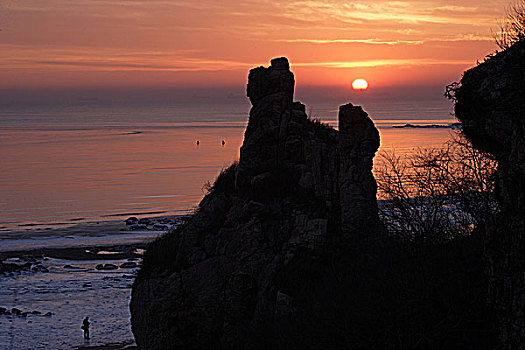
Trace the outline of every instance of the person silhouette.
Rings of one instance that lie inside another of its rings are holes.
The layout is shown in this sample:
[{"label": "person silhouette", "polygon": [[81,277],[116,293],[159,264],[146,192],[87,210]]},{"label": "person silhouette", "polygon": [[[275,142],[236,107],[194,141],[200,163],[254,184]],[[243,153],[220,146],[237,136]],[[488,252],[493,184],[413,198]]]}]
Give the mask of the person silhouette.
[{"label": "person silhouette", "polygon": [[197,147],[198,146],[200,145],[200,141],[198,139],[196,142]]},{"label": "person silhouette", "polygon": [[82,324],[81,329],[83,329],[84,333],[84,339],[89,339],[89,329],[90,323],[88,319],[89,319],[89,317],[85,317]]},{"label": "person silhouette", "polygon": [[225,144],[225,141],[223,139],[222,141],[222,146],[226,145]]}]

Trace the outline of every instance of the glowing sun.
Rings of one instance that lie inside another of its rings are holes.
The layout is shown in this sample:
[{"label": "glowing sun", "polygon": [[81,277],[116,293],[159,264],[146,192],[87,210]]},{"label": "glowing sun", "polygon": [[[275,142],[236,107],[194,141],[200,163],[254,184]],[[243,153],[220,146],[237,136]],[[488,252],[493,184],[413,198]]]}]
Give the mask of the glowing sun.
[{"label": "glowing sun", "polygon": [[359,78],[360,79],[355,79],[352,83],[352,88],[355,90],[365,91],[368,87],[368,83],[365,79]]}]

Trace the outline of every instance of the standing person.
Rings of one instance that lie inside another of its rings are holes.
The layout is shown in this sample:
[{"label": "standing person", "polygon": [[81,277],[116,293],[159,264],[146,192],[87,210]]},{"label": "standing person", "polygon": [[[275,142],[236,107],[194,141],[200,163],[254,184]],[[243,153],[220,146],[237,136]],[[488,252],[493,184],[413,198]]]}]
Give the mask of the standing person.
[{"label": "standing person", "polygon": [[89,339],[89,329],[90,323],[88,319],[89,319],[89,317],[85,317],[82,324],[81,329],[83,329],[84,333],[84,339]]}]

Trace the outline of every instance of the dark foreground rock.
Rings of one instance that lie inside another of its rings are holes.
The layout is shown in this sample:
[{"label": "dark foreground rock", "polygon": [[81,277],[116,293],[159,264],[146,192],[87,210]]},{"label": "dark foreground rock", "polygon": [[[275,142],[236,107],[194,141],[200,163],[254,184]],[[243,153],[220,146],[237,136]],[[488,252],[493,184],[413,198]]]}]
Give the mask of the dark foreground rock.
[{"label": "dark foreground rock", "polygon": [[461,122],[466,135],[478,149],[494,155],[498,162],[496,186],[496,194],[502,212],[487,227],[485,250],[487,258],[491,301],[497,312],[500,330],[501,349],[525,349],[525,42],[519,42],[466,72],[455,92],[456,104],[455,109],[456,115]]},{"label": "dark foreground rock", "polygon": [[[8,308],[2,307],[0,307],[0,316],[3,315],[9,316],[11,315],[21,317],[26,317],[29,315],[33,315],[35,316],[42,315],[42,312],[36,310],[30,311],[23,311],[19,309],[14,307],[9,311]],[[43,314],[43,316],[48,316],[48,317],[53,315],[53,313],[49,312],[45,313],[47,314]]]},{"label": "dark foreground rock", "polygon": [[133,262],[127,262],[123,263],[118,267],[123,268],[134,268],[138,266],[137,263]]},{"label": "dark foreground rock", "polygon": [[113,264],[98,264],[94,267],[98,270],[114,270],[120,268],[117,265]]},{"label": "dark foreground rock", "polygon": [[339,116],[340,132],[308,118],[301,103],[293,102],[294,78],[286,58],[273,59],[269,68],[260,67],[250,70],[247,91],[252,107],[239,162],[221,173],[193,216],[188,222],[148,246],[140,272],[133,285],[131,306],[132,328],[138,347],[144,349],[177,349],[248,348],[264,345],[263,330],[271,328],[295,312],[291,307],[304,291],[283,288],[291,282],[288,267],[301,265],[301,261],[326,264],[333,248],[339,246],[364,246],[377,240],[384,232],[377,216],[376,183],[371,173],[373,157],[379,146],[379,133],[363,109],[350,104],[341,106]]}]

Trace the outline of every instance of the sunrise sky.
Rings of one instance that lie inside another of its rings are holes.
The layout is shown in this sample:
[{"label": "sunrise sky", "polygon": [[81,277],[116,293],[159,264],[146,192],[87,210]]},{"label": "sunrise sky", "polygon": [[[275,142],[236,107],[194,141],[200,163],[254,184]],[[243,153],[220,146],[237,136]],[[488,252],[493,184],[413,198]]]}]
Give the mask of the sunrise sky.
[{"label": "sunrise sky", "polygon": [[245,84],[248,69],[258,65],[267,65],[270,57],[287,56],[290,60],[299,84],[314,86],[334,86],[349,85],[356,76],[366,78],[372,87],[444,85],[459,79],[462,72],[495,49],[491,29],[497,29],[497,19],[502,18],[507,1],[492,0],[432,1],[395,1],[373,0],[363,1],[201,0],[197,1],[75,0],[1,0],[0,8],[0,88],[131,86],[237,86]]}]

